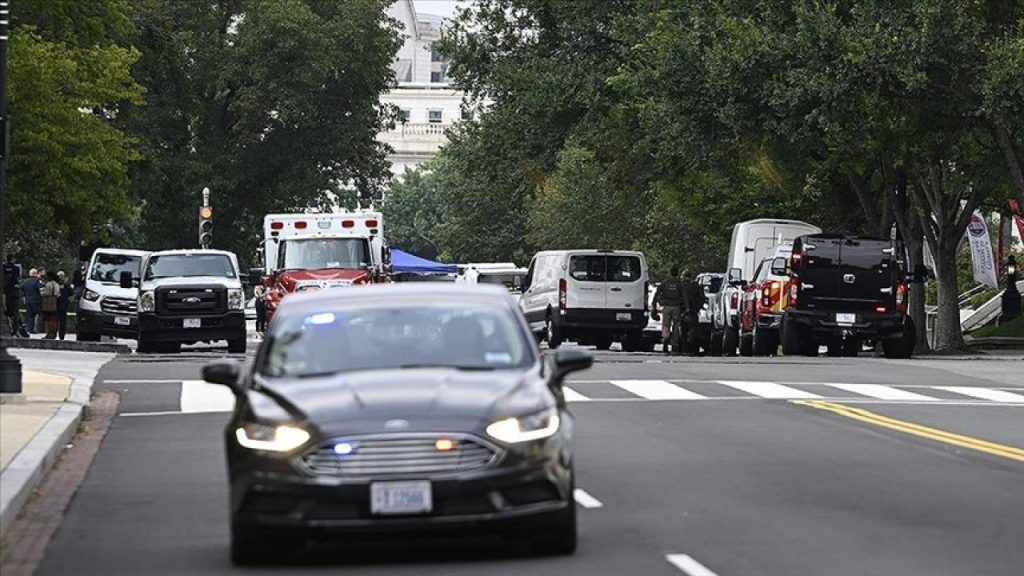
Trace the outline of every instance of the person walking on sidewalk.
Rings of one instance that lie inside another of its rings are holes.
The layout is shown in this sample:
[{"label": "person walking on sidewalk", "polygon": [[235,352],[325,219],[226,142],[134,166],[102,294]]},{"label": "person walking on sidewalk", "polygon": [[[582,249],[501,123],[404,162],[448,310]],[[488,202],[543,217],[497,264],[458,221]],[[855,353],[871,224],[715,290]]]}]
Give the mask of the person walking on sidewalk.
[{"label": "person walking on sidewalk", "polygon": [[259,285],[254,288],[256,319],[255,331],[262,337],[265,333],[267,328],[266,299],[266,287]]},{"label": "person walking on sidewalk", "polygon": [[60,286],[58,282],[56,273],[49,273],[42,277],[46,280],[41,292],[41,309],[45,331],[44,339],[56,339],[57,335],[58,321],[58,310],[60,291]]},{"label": "person walking on sidewalk", "polygon": [[40,272],[33,268],[29,272],[29,276],[22,280],[21,285],[21,289],[26,308],[26,313],[25,324],[29,333],[39,333],[38,325],[40,316],[42,299],[41,292],[43,285],[40,279]]},{"label": "person walking on sidewalk", "polygon": [[60,287],[57,303],[57,335],[60,340],[64,340],[67,333],[67,317],[72,296],[74,291],[66,275],[62,270],[57,273],[57,280]]},{"label": "person walking on sidewalk", "polygon": [[670,270],[670,276],[659,285],[654,297],[655,305],[662,308],[662,336],[663,352],[667,354],[671,351],[677,353],[681,352],[680,323],[681,309],[683,294],[682,282],[680,281],[678,268],[673,266]]}]

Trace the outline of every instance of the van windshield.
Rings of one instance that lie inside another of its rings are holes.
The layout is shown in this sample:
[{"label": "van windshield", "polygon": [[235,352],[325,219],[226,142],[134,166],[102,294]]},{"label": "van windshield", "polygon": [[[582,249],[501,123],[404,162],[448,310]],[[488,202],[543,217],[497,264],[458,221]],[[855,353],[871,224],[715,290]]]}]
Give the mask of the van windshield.
[{"label": "van windshield", "polygon": [[230,258],[222,254],[168,254],[151,257],[148,262],[145,275],[145,280],[174,277],[194,277],[209,276],[231,278],[236,278],[235,269]]},{"label": "van windshield", "polygon": [[319,269],[330,268],[363,269],[371,265],[368,241],[364,238],[308,238],[306,239],[289,239],[282,242],[278,262],[279,269]]},{"label": "van windshield", "polygon": [[121,272],[129,272],[134,276],[138,276],[141,257],[136,255],[117,254],[105,253],[98,253],[95,258],[90,272],[89,279],[107,284],[115,284],[119,282]]}]

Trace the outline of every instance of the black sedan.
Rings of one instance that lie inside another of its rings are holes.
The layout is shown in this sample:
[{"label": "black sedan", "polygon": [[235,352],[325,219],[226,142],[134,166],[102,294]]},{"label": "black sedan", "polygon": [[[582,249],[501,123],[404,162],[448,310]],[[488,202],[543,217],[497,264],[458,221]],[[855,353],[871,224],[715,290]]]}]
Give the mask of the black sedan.
[{"label": "black sedan", "polygon": [[593,359],[582,351],[564,349],[547,358],[540,356],[525,320],[505,290],[490,286],[415,284],[332,290],[290,296],[278,310],[250,371],[229,360],[204,367],[205,380],[230,386],[238,399],[225,435],[231,497],[232,559],[240,564],[272,559],[281,546],[295,545],[310,537],[337,535],[362,536],[408,532],[489,530],[526,537],[540,552],[572,553],[577,545],[571,415],[566,409],[561,383],[566,374],[589,367]]}]

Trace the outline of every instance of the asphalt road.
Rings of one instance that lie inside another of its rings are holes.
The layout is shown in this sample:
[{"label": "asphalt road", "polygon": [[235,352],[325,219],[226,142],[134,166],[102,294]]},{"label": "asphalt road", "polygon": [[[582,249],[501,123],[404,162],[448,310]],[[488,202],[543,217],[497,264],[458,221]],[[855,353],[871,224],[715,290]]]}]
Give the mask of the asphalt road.
[{"label": "asphalt road", "polygon": [[[411,574],[416,575],[555,574],[854,576],[1020,576],[1024,564],[1024,359],[886,361],[879,359],[703,359],[612,353],[600,354],[595,367],[569,383],[577,430],[577,482],[580,489],[580,548],[573,557],[534,557],[516,543],[486,540],[446,542],[418,541],[323,546],[308,562],[259,570],[271,573]],[[239,572],[228,560],[227,495],[221,434],[231,402],[219,389],[197,381],[200,366],[221,353],[190,352],[180,356],[120,357],[105,367],[96,386],[121,393],[120,411],[47,552],[38,574],[215,574]]]}]

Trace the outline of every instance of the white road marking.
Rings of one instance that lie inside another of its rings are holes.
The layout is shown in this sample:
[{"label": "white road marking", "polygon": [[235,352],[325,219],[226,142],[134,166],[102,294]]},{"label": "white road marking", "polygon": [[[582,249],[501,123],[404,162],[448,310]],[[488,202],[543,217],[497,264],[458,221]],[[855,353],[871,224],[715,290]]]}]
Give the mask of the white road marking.
[{"label": "white road marking", "polygon": [[739,381],[718,381],[719,383],[759,397],[771,399],[801,399],[822,398],[819,395],[773,382]]},{"label": "white road marking", "polygon": [[577,503],[584,508],[591,509],[604,507],[602,503],[591,495],[582,489],[578,488],[574,490],[574,498]]},{"label": "white road marking", "polygon": [[853,384],[829,383],[828,386],[854,393],[875,398],[886,400],[938,401],[939,399],[896,388],[890,386],[875,384]]},{"label": "white road marking", "polygon": [[593,400],[591,398],[586,396],[567,386],[563,386],[563,394],[566,402],[581,402]]},{"label": "white road marking", "polygon": [[687,554],[668,554],[666,557],[667,561],[688,576],[717,576],[717,574]]},{"label": "white road marking", "polygon": [[612,380],[611,383],[635,395],[651,400],[700,400],[707,399],[707,397],[693,392],[677,385],[661,380]]},{"label": "white road marking", "polygon": [[998,402],[1024,402],[1024,396],[1007,391],[987,388],[960,386],[935,386],[934,388],[948,391],[967,396]]},{"label": "white road marking", "polygon": [[212,384],[199,380],[186,380],[182,381],[180,402],[181,412],[228,412],[234,409],[235,398],[233,393],[226,385]]}]

